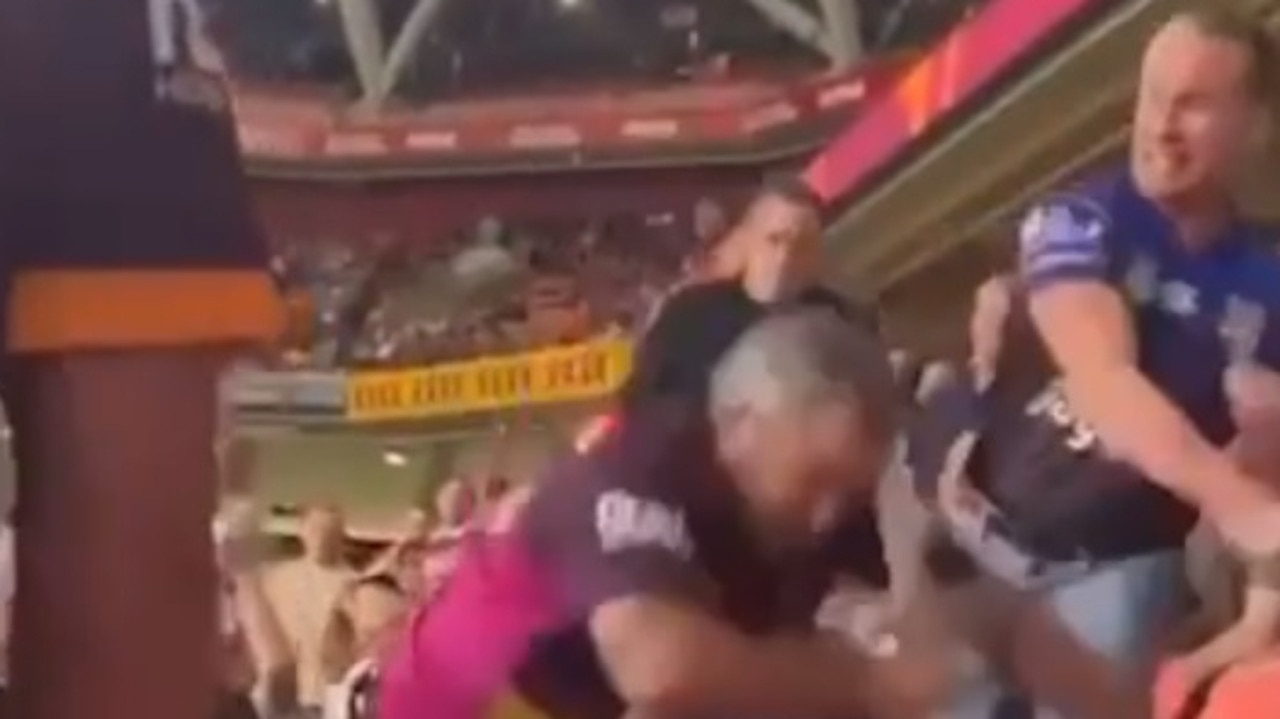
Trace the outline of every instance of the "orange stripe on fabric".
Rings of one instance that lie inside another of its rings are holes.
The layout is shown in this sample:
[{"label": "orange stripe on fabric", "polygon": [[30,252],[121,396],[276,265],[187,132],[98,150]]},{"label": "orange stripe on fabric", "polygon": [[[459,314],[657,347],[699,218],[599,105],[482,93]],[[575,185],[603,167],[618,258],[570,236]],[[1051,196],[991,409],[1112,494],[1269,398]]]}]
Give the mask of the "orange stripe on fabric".
[{"label": "orange stripe on fabric", "polygon": [[244,269],[209,270],[40,270],[20,272],[14,279],[9,310],[9,348],[14,351],[33,352],[75,349],[178,345],[228,341],[272,341],[281,335],[287,318],[284,304],[270,276],[265,271]]}]

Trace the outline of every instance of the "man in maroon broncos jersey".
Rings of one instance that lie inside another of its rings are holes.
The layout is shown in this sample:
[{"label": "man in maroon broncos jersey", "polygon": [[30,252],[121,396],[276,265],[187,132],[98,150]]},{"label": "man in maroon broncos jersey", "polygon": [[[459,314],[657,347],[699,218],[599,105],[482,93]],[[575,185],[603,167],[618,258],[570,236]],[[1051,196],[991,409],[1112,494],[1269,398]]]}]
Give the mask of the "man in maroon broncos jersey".
[{"label": "man in maroon broncos jersey", "polygon": [[6,365],[3,388],[19,470],[18,573],[10,712],[28,719],[206,719],[214,709],[215,576],[208,529],[217,484],[213,451],[217,376],[230,350],[272,336],[281,316],[239,165],[227,93],[209,66],[198,61],[191,37],[202,19],[195,0],[6,0],[0,16],[0,269]]}]

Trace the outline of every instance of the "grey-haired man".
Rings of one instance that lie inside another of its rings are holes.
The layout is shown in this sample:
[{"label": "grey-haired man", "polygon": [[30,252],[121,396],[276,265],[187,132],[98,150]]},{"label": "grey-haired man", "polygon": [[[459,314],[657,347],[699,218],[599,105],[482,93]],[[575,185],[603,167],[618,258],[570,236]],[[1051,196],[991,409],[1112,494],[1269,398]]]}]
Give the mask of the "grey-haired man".
[{"label": "grey-haired man", "polygon": [[619,716],[922,716],[942,695],[950,662],[945,652],[903,653],[873,661],[848,642],[814,632],[815,609],[841,575],[876,584],[885,580],[878,537],[867,506],[894,444],[899,399],[884,349],[875,338],[826,310],[808,309],[767,316],[745,332],[712,371],[706,406],[682,401],[646,403],[600,443],[560,465],[541,483],[513,532],[487,539],[483,551],[463,557],[447,593],[413,623],[413,637],[384,673],[383,719],[478,719],[500,701],[521,702],[560,718]]}]

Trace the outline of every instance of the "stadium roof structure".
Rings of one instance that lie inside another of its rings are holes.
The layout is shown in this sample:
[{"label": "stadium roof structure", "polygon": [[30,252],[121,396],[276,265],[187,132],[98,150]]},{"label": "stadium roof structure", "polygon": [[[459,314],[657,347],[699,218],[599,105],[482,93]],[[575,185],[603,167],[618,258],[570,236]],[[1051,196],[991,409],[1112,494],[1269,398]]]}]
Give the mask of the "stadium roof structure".
[{"label": "stadium roof structure", "polygon": [[573,168],[720,163],[759,163],[814,150],[894,66],[879,59],[930,40],[969,11],[975,0],[530,0],[219,0],[213,28],[234,82],[240,137],[254,175],[329,179],[379,179]]}]

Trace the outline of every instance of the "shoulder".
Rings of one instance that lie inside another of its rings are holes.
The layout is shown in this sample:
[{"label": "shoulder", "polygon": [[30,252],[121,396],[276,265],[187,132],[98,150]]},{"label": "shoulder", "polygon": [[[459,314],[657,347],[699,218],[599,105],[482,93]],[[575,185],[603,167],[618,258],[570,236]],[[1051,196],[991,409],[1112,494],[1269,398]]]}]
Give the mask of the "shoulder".
[{"label": "shoulder", "polygon": [[1093,195],[1074,191],[1063,191],[1050,194],[1031,205],[1023,215],[1018,229],[1020,246],[1025,250],[1034,250],[1042,246],[1068,243],[1093,242],[1104,238],[1115,222],[1115,214],[1112,207],[1099,201]]},{"label": "shoulder", "polygon": [[1074,189],[1049,194],[1031,205],[1022,217],[1018,229],[1018,241],[1021,279],[1032,290],[1043,284],[1062,279],[1103,279],[1114,266],[1120,244],[1142,236],[1143,232],[1117,231],[1118,225],[1142,214],[1133,203],[1141,200],[1127,175],[1109,174],[1082,184]]},{"label": "shoulder", "polygon": [[675,307],[713,305],[735,299],[742,291],[739,281],[735,278],[695,282],[681,286],[669,294],[663,302],[663,310]]},{"label": "shoulder", "polygon": [[715,463],[706,422],[690,403],[654,401],[622,416],[616,429],[583,454],[569,457],[555,467],[528,504],[526,526],[536,532],[567,521],[589,520],[600,524],[599,530],[617,530],[621,517],[645,517],[671,524],[683,523],[685,513],[691,508],[696,473]]},{"label": "shoulder", "polygon": [[688,328],[702,326],[704,322],[712,321],[721,312],[723,307],[734,302],[741,289],[736,280],[717,280],[708,282],[696,282],[678,287],[657,302],[648,318],[647,325],[641,339],[642,347],[649,352],[654,351],[652,337],[681,332]]},{"label": "shoulder", "polygon": [[1037,239],[1080,228],[1108,230],[1131,206],[1145,202],[1138,193],[1128,173],[1123,171],[1113,171],[1093,176],[1070,187],[1045,194],[1032,203],[1023,215],[1019,230],[1021,239]]},{"label": "shoulder", "polygon": [[878,329],[878,319],[874,310],[871,306],[852,297],[823,285],[817,285],[804,291],[799,298],[803,305],[830,308],[842,318],[861,327],[873,330]]}]

